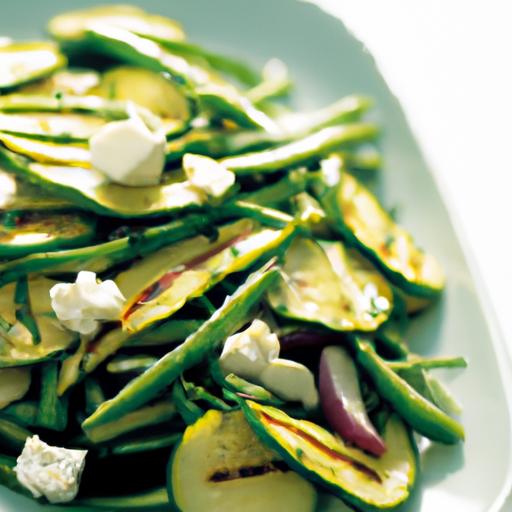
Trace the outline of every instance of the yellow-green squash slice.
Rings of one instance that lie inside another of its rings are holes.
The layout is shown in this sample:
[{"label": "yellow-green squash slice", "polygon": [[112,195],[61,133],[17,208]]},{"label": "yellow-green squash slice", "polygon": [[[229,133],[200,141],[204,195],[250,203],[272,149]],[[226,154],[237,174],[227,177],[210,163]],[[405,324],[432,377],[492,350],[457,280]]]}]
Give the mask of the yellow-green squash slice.
[{"label": "yellow-green squash slice", "polygon": [[439,295],[444,288],[445,278],[441,266],[433,256],[425,252],[416,245],[410,233],[396,223],[371,192],[347,172],[338,172],[327,178],[330,184],[321,194],[321,203],[328,214],[333,228],[337,231],[350,243],[354,245],[376,265],[392,283],[408,294],[426,298],[433,298]]},{"label": "yellow-green squash slice", "polygon": [[86,244],[94,238],[96,222],[88,216],[82,214],[68,213],[57,213],[21,212],[13,218],[7,219],[5,215],[0,217],[0,258],[20,257],[37,252],[76,247]]},{"label": "yellow-green squash slice", "polygon": [[61,42],[70,43],[83,38],[87,27],[96,24],[112,26],[135,32],[142,35],[146,34],[169,40],[182,40],[185,36],[181,26],[175,21],[162,16],[149,14],[137,7],[126,5],[110,5],[106,6],[97,6],[86,9],[64,13],[51,19],[48,25],[48,30],[53,37]]},{"label": "yellow-green squash slice", "polygon": [[130,331],[138,331],[157,321],[168,317],[182,307],[187,300],[201,295],[227,275],[244,269],[263,256],[275,250],[293,234],[293,225],[281,231],[260,226],[252,220],[244,219],[219,228],[217,239],[212,242],[204,235],[196,237],[165,247],[137,262],[130,268],[115,278],[116,283],[127,300],[122,316],[123,327]]},{"label": "yellow-green squash slice", "polygon": [[38,79],[46,76],[66,65],[66,58],[60,52],[58,48],[54,43],[48,42],[29,42],[27,43],[14,43],[0,46],[0,90],[12,88]]},{"label": "yellow-green squash slice", "polygon": [[311,422],[292,418],[277,408],[249,401],[241,401],[243,410],[251,426],[266,445],[278,452],[292,469],[328,489],[343,500],[361,510],[375,511],[390,510],[406,501],[415,482],[417,470],[416,449],[411,435],[398,416],[392,415],[386,425],[383,435],[387,450],[383,456],[376,458],[344,443],[342,439],[332,434],[323,428]]},{"label": "yellow-green squash slice", "polygon": [[341,243],[331,242],[319,242],[304,238],[296,238],[286,252],[281,281],[268,292],[268,299],[273,309],[285,316],[305,321],[321,323],[332,329],[343,331],[373,331],[387,319],[392,308],[392,291],[384,278],[363,258],[353,250],[347,250]]},{"label": "yellow-green squash slice", "polygon": [[214,410],[210,410],[194,424],[188,427],[169,464],[169,493],[171,499],[182,512],[314,512],[317,493],[312,485],[287,467],[276,453],[265,446],[252,431],[241,411],[226,413]]},{"label": "yellow-green squash slice", "polygon": [[44,278],[37,278],[29,281],[29,291],[31,310],[37,325],[41,340],[39,344],[35,344],[31,334],[21,323],[17,322],[15,312],[15,293],[16,283],[11,283],[0,288],[0,317],[11,326],[10,329],[0,329],[0,368],[32,364],[56,355],[60,352],[69,348],[78,340],[78,335],[63,328],[55,317],[51,305],[49,290],[58,282]]}]

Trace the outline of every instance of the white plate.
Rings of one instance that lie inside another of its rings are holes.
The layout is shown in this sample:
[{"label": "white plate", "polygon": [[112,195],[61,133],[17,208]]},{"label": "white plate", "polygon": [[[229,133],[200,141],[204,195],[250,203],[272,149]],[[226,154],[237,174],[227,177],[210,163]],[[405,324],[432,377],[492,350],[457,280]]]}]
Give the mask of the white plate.
[{"label": "white plate", "polygon": [[[423,354],[463,354],[471,364],[465,372],[443,374],[464,407],[463,419],[468,439],[463,445],[448,447],[435,444],[421,454],[421,479],[412,498],[401,510],[423,512],[443,511],[486,512],[499,510],[511,485],[511,430],[508,390],[512,389],[505,350],[489,311],[489,303],[473,272],[468,269],[468,254],[464,254],[450,216],[404,117],[399,104],[380,76],[371,57],[338,21],[311,5],[288,0],[215,0],[161,0],[137,2],[148,9],[175,17],[183,23],[191,39],[214,49],[243,57],[259,65],[275,55],[288,63],[297,85],[296,94],[297,105],[304,108],[321,106],[345,94],[358,91],[376,99],[376,114],[384,129],[382,148],[387,162],[382,177],[382,199],[387,206],[399,205],[400,221],[410,228],[420,243],[438,256],[447,271],[448,285],[442,302],[414,322],[410,334],[412,348]],[[99,2],[27,0],[21,2],[4,2],[0,19],[0,34],[18,38],[31,38],[40,35],[44,21],[57,12]],[[0,493],[0,511],[5,512],[27,512],[42,510],[38,505],[2,489]],[[335,503],[322,505],[323,510],[342,510]]]}]

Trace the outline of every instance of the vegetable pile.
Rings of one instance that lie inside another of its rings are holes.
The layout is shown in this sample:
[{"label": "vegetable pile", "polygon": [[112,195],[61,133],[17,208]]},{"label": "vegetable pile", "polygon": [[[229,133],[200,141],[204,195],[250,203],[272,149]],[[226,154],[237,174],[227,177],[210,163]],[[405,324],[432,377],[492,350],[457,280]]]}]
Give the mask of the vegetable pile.
[{"label": "vegetable pile", "polygon": [[[418,435],[448,445],[465,439],[458,404],[430,370],[466,367],[461,357],[425,358],[410,351],[405,335],[408,323],[441,296],[446,280],[437,259],[422,250],[371,192],[382,162],[376,145],[379,127],[363,118],[373,102],[354,94],[314,112],[293,112],[283,100],[293,86],[283,63],[272,59],[260,73],[241,62],[190,43],[178,22],[128,6],[109,6],[62,14],[49,21],[48,30],[55,42],[4,42],[0,55],[0,484],[40,500],[115,510],[176,509],[186,512],[315,510],[318,492],[329,492],[357,510],[390,510],[407,501],[418,475]],[[49,475],[49,466],[68,469],[65,477]],[[46,469],[36,465],[39,452],[47,455]]]}]

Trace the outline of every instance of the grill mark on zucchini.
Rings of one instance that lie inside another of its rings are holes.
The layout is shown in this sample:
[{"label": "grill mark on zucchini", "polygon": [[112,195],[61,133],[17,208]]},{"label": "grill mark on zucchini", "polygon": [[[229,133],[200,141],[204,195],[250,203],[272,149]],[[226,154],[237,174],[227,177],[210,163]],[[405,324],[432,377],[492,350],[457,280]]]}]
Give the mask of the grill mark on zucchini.
[{"label": "grill mark on zucchini", "polygon": [[293,426],[272,417],[264,412],[260,412],[267,422],[276,426],[284,428],[291,431],[296,435],[302,438],[306,441],[311,444],[317,449],[327,454],[328,456],[350,464],[354,469],[362,473],[370,479],[378,483],[382,483],[382,479],[378,473],[364,464],[338,452],[317,441],[315,438],[303,431]]},{"label": "grill mark on zucchini", "polygon": [[259,476],[273,472],[286,472],[290,470],[288,466],[282,461],[273,461],[266,464],[255,466],[246,466],[232,470],[221,470],[217,471],[208,478],[208,481],[216,483],[239,479],[240,478],[245,478]]},{"label": "grill mark on zucchini", "polygon": [[163,292],[171,287],[174,282],[182,273],[192,269],[236,243],[245,240],[252,233],[253,229],[248,229],[236,237],[231,239],[220,245],[211,251],[207,252],[196,257],[188,262],[183,264],[179,271],[171,271],[162,276],[159,280],[155,282],[143,291],[130,308],[126,312],[123,316],[124,321],[128,319],[132,314],[145,304],[159,296]]}]

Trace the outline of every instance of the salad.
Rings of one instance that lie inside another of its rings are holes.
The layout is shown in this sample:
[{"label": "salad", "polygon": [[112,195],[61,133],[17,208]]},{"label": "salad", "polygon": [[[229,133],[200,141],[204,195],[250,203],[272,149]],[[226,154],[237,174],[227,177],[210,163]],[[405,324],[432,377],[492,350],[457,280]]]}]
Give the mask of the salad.
[{"label": "salad", "polygon": [[247,64],[189,42],[179,22],[132,7],[113,5],[60,14],[48,22],[48,31],[55,42],[16,42],[0,39],[0,484],[39,501],[111,510],[180,510],[184,512],[278,511],[311,512],[321,509],[321,495],[330,494],[356,510],[392,510],[408,500],[419,474],[419,441],[452,444],[465,440],[459,405],[431,370],[466,367],[463,357],[424,357],[409,350],[406,327],[441,296],[446,279],[436,258],[422,249],[373,192],[382,162],[377,144],[380,127],[365,118],[372,99],[355,94],[312,112],[294,112],[285,101],[293,85],[285,64],[273,58],[259,72]]}]

